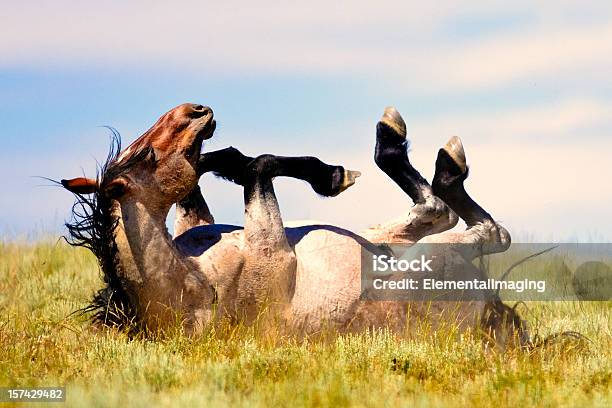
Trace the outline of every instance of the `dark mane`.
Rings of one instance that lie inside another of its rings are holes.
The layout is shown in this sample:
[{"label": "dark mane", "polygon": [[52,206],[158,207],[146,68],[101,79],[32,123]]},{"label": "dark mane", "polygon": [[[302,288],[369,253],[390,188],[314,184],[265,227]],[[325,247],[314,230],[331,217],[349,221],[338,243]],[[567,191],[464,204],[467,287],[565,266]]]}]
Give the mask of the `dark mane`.
[{"label": "dark mane", "polygon": [[98,167],[97,181],[100,189],[90,196],[74,193],[76,200],[72,208],[72,218],[65,225],[68,230],[68,236],[63,237],[70,245],[87,248],[96,256],[102,273],[102,279],[106,286],[96,292],[90,305],[80,310],[84,313],[93,313],[92,319],[95,323],[125,329],[133,329],[137,324],[137,308],[133,301],[128,294],[127,289],[118,272],[120,267],[118,250],[114,237],[114,233],[119,221],[112,213],[113,200],[106,196],[104,188],[110,181],[123,174],[135,163],[144,159],[149,155],[151,148],[141,149],[130,157],[117,162],[121,149],[121,137],[115,129],[109,128],[111,132],[111,141],[108,155],[105,162]]}]

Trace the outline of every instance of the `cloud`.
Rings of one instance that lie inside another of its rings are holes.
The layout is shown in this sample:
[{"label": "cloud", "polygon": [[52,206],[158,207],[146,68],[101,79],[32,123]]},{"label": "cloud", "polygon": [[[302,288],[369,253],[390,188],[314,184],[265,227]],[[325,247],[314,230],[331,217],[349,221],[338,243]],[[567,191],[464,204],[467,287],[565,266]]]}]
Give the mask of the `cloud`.
[{"label": "cloud", "polygon": [[[281,73],[376,77],[393,86],[419,90],[442,91],[507,86],[517,81],[544,81],[562,77],[574,77],[581,72],[609,72],[612,67],[612,54],[607,51],[612,38],[609,7],[601,5],[604,9],[560,3],[554,7],[541,7],[529,4],[494,5],[489,2],[476,2],[458,7],[455,2],[439,2],[429,5],[406,2],[386,3],[382,5],[361,1],[344,4],[319,1],[304,3],[259,2],[255,4],[192,2],[170,3],[135,3],[113,2],[94,8],[89,3],[57,1],[28,4],[13,3],[2,7],[3,33],[0,44],[4,67],[26,66],[31,67],[44,66],[69,67],[88,66],[159,70],[169,69],[195,72],[267,74]],[[448,33],[447,27],[465,16],[476,16],[483,20],[519,12],[531,16],[529,24],[490,33],[485,30],[476,37],[465,39]]]},{"label": "cloud", "polygon": [[481,111],[466,111],[432,117],[409,124],[409,128],[419,138],[427,139],[443,136],[459,135],[485,142],[499,143],[510,142],[530,148],[535,144],[544,144],[548,146],[556,144],[565,144],[577,141],[583,143],[592,140],[609,138],[609,131],[612,126],[612,103],[605,100],[573,98],[544,104],[528,104],[514,109]]},{"label": "cloud", "polygon": [[[417,118],[404,106],[412,146],[411,161],[430,179],[437,149],[452,135],[462,136],[473,171],[467,185],[477,200],[514,230],[551,231],[563,236],[589,229],[612,231],[605,213],[612,197],[606,180],[612,105],[605,97],[612,67],[612,4],[589,5],[560,1],[553,5],[528,2],[499,3],[479,1],[461,4],[449,1],[425,3],[397,2],[378,4],[359,0],[344,4],[317,0],[305,3],[261,2],[110,2],[94,7],[91,3],[59,0],[24,4],[12,2],[0,8],[3,34],[0,38],[0,70],[77,71],[89,73],[128,71],[126,79],[139,72],[162,72],[167,76],[204,76],[246,80],[257,75],[274,81],[278,74],[288,78],[312,77],[359,78],[375,97],[415,101],[425,94],[430,107]],[[311,154],[365,173],[356,186],[335,199],[319,199],[302,182],[278,179],[277,190],[285,218],[320,218],[356,229],[386,220],[410,208],[410,200],[372,163],[373,124],[358,116],[323,130],[311,125],[295,138],[272,134],[274,129],[260,124],[246,137],[228,132],[222,137],[249,153]],[[39,182],[11,179],[0,202],[4,212],[0,224],[18,222],[27,227],[34,221],[68,213],[70,197],[60,191],[33,188]],[[0,171],[9,174],[18,166],[26,175],[53,173],[71,175],[80,172],[76,164],[89,151],[73,145],[75,159],[59,152],[29,160],[7,151],[0,164]],[[202,182],[220,221],[241,222],[243,213],[240,189],[209,177]],[[487,98],[501,98],[488,105],[469,103],[488,90]],[[436,98],[448,97],[465,105],[436,104]],[[16,89],[7,101],[12,105],[23,90]],[[506,21],[491,29],[492,18]],[[520,103],[518,107],[515,87],[521,87]],[[316,130],[316,141],[305,135]],[[212,148],[226,147],[212,142]],[[134,112],[125,113],[133,121]],[[34,91],[24,104],[37,95]],[[143,124],[130,124],[136,130]]]}]

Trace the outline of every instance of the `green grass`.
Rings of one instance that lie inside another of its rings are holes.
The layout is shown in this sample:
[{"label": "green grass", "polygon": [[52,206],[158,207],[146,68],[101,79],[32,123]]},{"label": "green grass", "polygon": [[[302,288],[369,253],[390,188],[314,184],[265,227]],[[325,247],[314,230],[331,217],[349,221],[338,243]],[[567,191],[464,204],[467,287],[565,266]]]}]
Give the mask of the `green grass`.
[{"label": "green grass", "polygon": [[500,353],[485,350],[480,341],[467,336],[453,341],[439,334],[405,340],[385,331],[301,341],[252,328],[218,328],[197,339],[188,339],[178,332],[156,341],[141,339],[129,340],[124,333],[93,329],[86,318],[69,314],[86,304],[94,290],[101,285],[95,260],[87,251],[71,248],[64,244],[42,243],[35,244],[0,244],[0,386],[47,386],[62,385],[67,387],[67,406],[194,406],[225,405],[272,406],[497,406],[612,406],[612,334],[610,330],[611,302],[563,302],[529,303],[525,316],[542,336],[565,330],[577,330],[592,339],[594,343],[566,341],[528,353],[516,350]]}]

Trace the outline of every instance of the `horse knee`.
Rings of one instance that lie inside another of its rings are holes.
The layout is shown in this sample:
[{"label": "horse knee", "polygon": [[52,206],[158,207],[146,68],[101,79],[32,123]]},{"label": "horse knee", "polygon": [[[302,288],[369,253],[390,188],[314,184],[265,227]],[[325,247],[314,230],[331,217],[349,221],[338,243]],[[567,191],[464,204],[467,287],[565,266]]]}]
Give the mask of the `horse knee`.
[{"label": "horse knee", "polygon": [[276,167],[276,157],[271,154],[262,154],[253,159],[247,166],[246,171],[247,178],[251,180],[259,178],[269,178],[274,177],[274,171]]}]

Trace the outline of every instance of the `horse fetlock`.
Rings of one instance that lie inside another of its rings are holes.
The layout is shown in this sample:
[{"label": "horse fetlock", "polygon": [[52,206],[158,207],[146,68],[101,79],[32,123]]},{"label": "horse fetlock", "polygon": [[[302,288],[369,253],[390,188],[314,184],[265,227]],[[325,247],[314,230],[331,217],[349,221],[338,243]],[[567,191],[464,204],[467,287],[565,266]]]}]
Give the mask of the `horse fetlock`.
[{"label": "horse fetlock", "polygon": [[485,254],[497,253],[506,251],[510,247],[511,241],[511,237],[507,229],[494,221],[490,220],[485,220],[469,228],[467,232],[474,237],[470,240],[481,247],[481,251]]},{"label": "horse fetlock", "polygon": [[510,247],[511,241],[511,236],[507,229],[498,223],[494,223],[494,227],[490,228],[491,237],[498,245],[501,252],[505,251]]},{"label": "horse fetlock", "polygon": [[415,214],[415,221],[419,222],[423,224],[427,223],[436,224],[442,222],[456,224],[458,217],[441,199],[433,195],[426,197],[425,202],[416,204],[411,211]]}]

